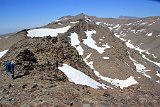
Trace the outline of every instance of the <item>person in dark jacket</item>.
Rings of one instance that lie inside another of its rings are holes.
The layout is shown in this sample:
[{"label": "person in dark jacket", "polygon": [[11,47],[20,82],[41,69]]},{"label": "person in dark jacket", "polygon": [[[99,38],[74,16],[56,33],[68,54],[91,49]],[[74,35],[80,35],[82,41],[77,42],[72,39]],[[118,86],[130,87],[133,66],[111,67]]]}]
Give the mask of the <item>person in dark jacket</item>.
[{"label": "person in dark jacket", "polygon": [[7,76],[9,71],[11,74],[11,78],[14,79],[14,63],[16,63],[12,60],[13,61],[7,61],[5,65],[6,67],[6,72]]},{"label": "person in dark jacket", "polygon": [[6,71],[7,76],[9,71],[10,73],[10,61],[8,61],[5,63]]}]

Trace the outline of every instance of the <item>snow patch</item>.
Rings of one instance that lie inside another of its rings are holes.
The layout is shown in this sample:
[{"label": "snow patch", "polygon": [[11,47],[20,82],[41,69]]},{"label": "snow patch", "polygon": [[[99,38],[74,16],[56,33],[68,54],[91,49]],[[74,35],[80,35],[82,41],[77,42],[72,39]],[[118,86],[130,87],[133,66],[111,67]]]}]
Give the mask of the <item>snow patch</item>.
[{"label": "snow patch", "polygon": [[35,37],[39,37],[50,36],[55,37],[59,34],[57,33],[64,33],[68,31],[68,29],[72,26],[66,26],[66,27],[54,29],[46,28],[35,29],[29,30],[27,36],[32,38]]},{"label": "snow patch", "polygon": [[71,45],[75,47],[79,53],[79,55],[83,55],[83,51],[84,51],[82,47],[78,44],[80,44],[79,38],[78,40],[78,36],[75,32],[70,34],[72,35],[70,36],[71,40]]},{"label": "snow patch", "polygon": [[99,25],[103,22],[96,22],[97,25]]},{"label": "snow patch", "polygon": [[121,25],[118,24],[113,27],[114,29],[119,27]]},{"label": "snow patch", "polygon": [[160,76],[160,71],[156,71],[156,74],[159,78]]},{"label": "snow patch", "polygon": [[[138,47],[139,46],[136,47],[132,44],[130,40],[129,39],[126,43],[126,46],[132,49],[139,51],[139,52],[142,56],[143,58],[151,62],[160,67],[160,63],[152,61],[149,59],[143,54],[142,53],[144,52],[149,55],[150,53],[149,54],[148,50],[143,50]],[[155,57],[154,55],[153,57]]]},{"label": "snow patch", "polygon": [[145,35],[149,36],[152,36],[152,33],[148,33]]},{"label": "snow patch", "polygon": [[141,32],[143,32],[147,30],[145,29],[140,29],[139,31],[138,29],[136,33]]},{"label": "snow patch", "polygon": [[57,23],[60,25],[62,25],[62,23]]},{"label": "snow patch", "polygon": [[125,42],[126,46],[132,49],[135,48],[133,44],[132,44],[130,40],[129,39],[126,43]]},{"label": "snow patch", "polygon": [[135,47],[131,42],[131,40],[129,40],[125,43],[126,45],[126,46],[132,49],[134,49],[140,52],[140,55],[143,51],[144,52],[147,54],[151,54],[147,51],[149,50],[143,50],[138,47],[139,46]]},{"label": "snow patch", "polygon": [[146,71],[142,71],[145,73],[142,74],[148,78],[150,78],[152,77],[148,75],[147,76]]},{"label": "snow patch", "polygon": [[160,80],[155,81],[158,83],[160,83]]},{"label": "snow patch", "polygon": [[94,70],[95,75],[99,77],[100,76],[99,72],[94,69],[93,65],[93,61],[88,62],[87,59],[89,59],[92,54],[93,53],[91,53],[87,55],[87,57],[83,59],[88,66],[92,69]]},{"label": "snow patch", "polygon": [[91,87],[97,89],[101,87],[105,89],[106,89],[106,86],[104,84],[100,84],[100,83],[94,80],[88,76],[86,75],[82,72],[66,64],[62,64],[64,65],[62,67],[58,67],[58,69],[62,71],[69,79],[70,81],[75,83],[76,84],[86,85]]},{"label": "snow patch", "polygon": [[103,57],[103,59],[111,59],[108,57]]},{"label": "snow patch", "polygon": [[8,48],[7,50],[1,51],[0,54],[0,58],[5,55],[8,51]]},{"label": "snow patch", "polygon": [[150,26],[154,24],[156,22],[151,22],[153,23],[147,24]]},{"label": "snow patch", "polygon": [[104,40],[100,38],[99,40],[102,41]]},{"label": "snow patch", "polygon": [[87,23],[92,21],[86,16],[85,17],[86,20],[85,20]]},{"label": "snow patch", "polygon": [[80,22],[78,21],[74,22],[70,22],[71,24],[75,24]]},{"label": "snow patch", "polygon": [[107,42],[105,45],[102,45],[104,50],[108,48],[111,48],[108,44]]},{"label": "snow patch", "polygon": [[57,20],[54,22],[58,22],[63,20],[67,20],[69,18],[62,18]]},{"label": "snow patch", "polygon": [[71,45],[74,46],[79,45],[80,42],[78,38],[78,36],[75,32],[70,34],[72,35],[70,36],[71,40]]},{"label": "snow patch", "polygon": [[113,24],[105,23],[103,23],[107,26],[113,26]]},{"label": "snow patch", "polygon": [[132,25],[132,23],[131,23],[127,24],[124,24],[128,26]]},{"label": "snow patch", "polygon": [[131,76],[125,80],[120,80],[115,78],[115,79],[105,77],[104,79],[104,77],[102,78],[108,82],[112,83],[111,84],[121,88],[122,90],[125,86],[126,87],[137,84],[139,83],[135,80],[133,76]]},{"label": "snow patch", "polygon": [[118,38],[123,41],[127,41],[124,39],[119,37],[121,36],[123,36],[116,33],[113,34]]},{"label": "snow patch", "polygon": [[153,61],[147,58],[146,57],[146,56],[142,54],[142,57],[150,62],[151,62],[160,67],[160,63],[156,62]]},{"label": "snow patch", "polygon": [[122,25],[118,24],[113,27],[115,30],[118,30],[121,26]]},{"label": "snow patch", "polygon": [[124,63],[128,66],[130,65],[126,62]]},{"label": "snow patch", "polygon": [[138,23],[143,21],[144,20],[139,20],[137,21]]},{"label": "snow patch", "polygon": [[146,72],[151,70],[146,70],[146,67],[143,65],[139,63],[132,58],[131,57],[130,55],[129,57],[133,62],[136,68],[136,71],[140,73],[142,73],[142,75],[147,76],[145,77],[151,78],[151,76],[147,75]]},{"label": "snow patch", "polygon": [[135,78],[131,76],[125,80],[121,80],[114,78],[116,79],[108,78],[110,77],[105,77],[99,74],[99,72],[94,69],[93,65],[93,61],[88,62],[87,59],[90,58],[90,57],[92,53],[91,53],[88,55],[87,56],[84,60],[89,67],[94,70],[95,75],[103,80],[108,82],[117,87],[120,87],[122,89],[125,87],[132,86],[130,85],[138,84],[138,82],[134,79]]},{"label": "snow patch", "polygon": [[83,55],[83,51],[84,51],[82,47],[80,45],[77,47],[76,48],[79,53],[79,55]]},{"label": "snow patch", "polygon": [[155,36],[158,37],[160,37],[160,35]]},{"label": "snow patch", "polygon": [[154,58],[158,58],[153,54],[152,55]]},{"label": "snow patch", "polygon": [[105,38],[105,36],[101,37],[104,38]]},{"label": "snow patch", "polygon": [[139,25],[144,25],[148,23],[146,22],[142,23]]},{"label": "snow patch", "polygon": [[113,28],[111,27],[108,27],[112,32]]},{"label": "snow patch", "polygon": [[99,52],[101,54],[106,51],[103,51],[108,48],[110,48],[110,46],[108,46],[107,42],[104,46],[103,44],[102,47],[98,47],[96,44],[96,42],[92,39],[92,35],[97,33],[95,32],[97,31],[93,30],[91,31],[87,31],[85,32],[87,37],[87,39],[82,39],[84,40],[83,43],[89,47],[94,49],[98,51],[96,52]]},{"label": "snow patch", "polygon": [[135,30],[131,30],[132,33],[136,34],[136,31]]}]

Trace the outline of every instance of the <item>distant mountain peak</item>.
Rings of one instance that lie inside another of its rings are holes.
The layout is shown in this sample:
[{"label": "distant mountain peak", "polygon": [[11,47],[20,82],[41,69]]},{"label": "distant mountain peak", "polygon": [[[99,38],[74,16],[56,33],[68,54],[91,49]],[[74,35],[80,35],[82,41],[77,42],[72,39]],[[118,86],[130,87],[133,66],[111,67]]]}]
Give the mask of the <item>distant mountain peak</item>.
[{"label": "distant mountain peak", "polygon": [[86,19],[84,18],[88,17],[88,15],[83,13],[81,13],[77,15],[74,17],[79,17],[81,19]]},{"label": "distant mountain peak", "polygon": [[81,13],[75,16],[88,16],[86,14],[82,12],[83,13]]},{"label": "distant mountain peak", "polygon": [[119,16],[118,19],[139,19],[139,17],[131,16]]}]

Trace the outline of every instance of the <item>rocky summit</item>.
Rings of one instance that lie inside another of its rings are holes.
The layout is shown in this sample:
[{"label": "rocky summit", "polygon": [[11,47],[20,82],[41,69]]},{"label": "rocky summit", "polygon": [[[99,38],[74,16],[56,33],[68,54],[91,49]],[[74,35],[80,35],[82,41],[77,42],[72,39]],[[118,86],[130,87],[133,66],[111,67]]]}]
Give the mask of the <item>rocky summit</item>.
[{"label": "rocky summit", "polygon": [[[99,18],[95,16],[89,16],[82,13],[75,16],[65,16],[44,26],[30,29],[25,29],[16,33],[13,33],[9,35],[0,36],[0,107],[80,107],[160,107],[160,28],[160,17],[157,16],[153,17],[140,18],[136,17],[121,17],[117,19],[113,18]],[[5,61],[15,60],[14,74],[15,78],[11,80],[11,75],[5,71]]]}]

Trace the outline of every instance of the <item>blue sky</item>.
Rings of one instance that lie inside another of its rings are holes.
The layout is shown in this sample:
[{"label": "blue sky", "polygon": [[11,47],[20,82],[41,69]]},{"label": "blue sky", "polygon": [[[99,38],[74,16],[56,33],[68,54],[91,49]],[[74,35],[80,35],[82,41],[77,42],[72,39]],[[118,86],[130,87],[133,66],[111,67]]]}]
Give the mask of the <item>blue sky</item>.
[{"label": "blue sky", "polygon": [[0,0],[0,34],[2,34],[12,32],[26,28],[38,27],[39,26],[45,25],[63,16],[70,15],[76,15],[83,12],[84,14],[100,17],[113,17],[115,18],[122,15],[129,16],[147,17],[148,16],[160,16],[160,2],[148,0]]}]

